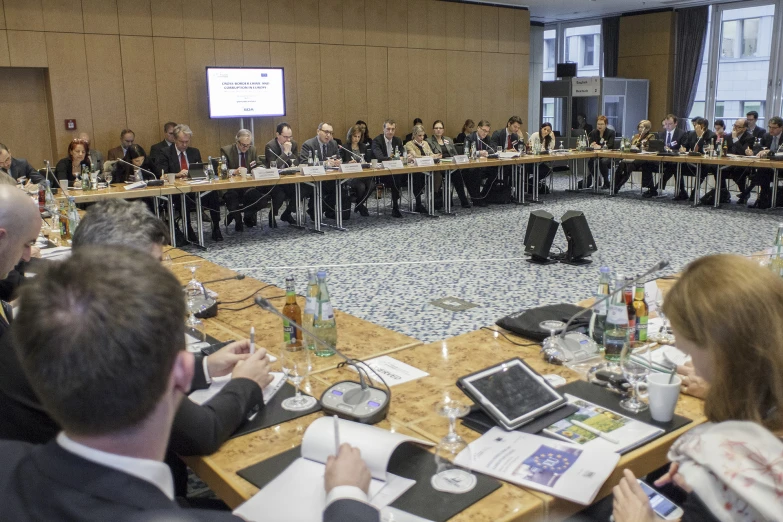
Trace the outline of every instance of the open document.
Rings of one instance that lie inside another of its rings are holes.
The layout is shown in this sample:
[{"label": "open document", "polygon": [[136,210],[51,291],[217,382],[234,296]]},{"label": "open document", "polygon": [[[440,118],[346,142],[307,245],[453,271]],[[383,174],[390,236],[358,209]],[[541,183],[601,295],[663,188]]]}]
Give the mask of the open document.
[{"label": "open document", "polygon": [[362,457],[370,471],[372,478],[368,495],[370,503],[379,509],[388,506],[415,484],[414,480],[407,479],[387,472],[388,463],[395,449],[403,442],[413,442],[424,445],[432,445],[431,443],[371,426],[344,420],[335,421],[334,417],[322,417],[313,422],[306,430],[301,447],[302,456],[290,465],[279,475],[249,500],[235,510],[234,514],[250,521],[280,520],[302,522],[320,521],[325,507],[326,493],[324,487],[325,464],[329,456],[336,454],[335,422],[338,422],[339,442],[349,444],[360,449]]},{"label": "open document", "polygon": [[[197,404],[202,405],[211,399],[220,392],[231,379],[231,375],[219,377],[213,378],[212,383],[208,388],[197,390],[189,394],[188,398]],[[285,375],[281,372],[270,372],[273,378],[272,382],[263,389],[264,404],[268,404],[270,401],[286,382]]]},{"label": "open document", "polygon": [[590,504],[603,484],[612,472],[620,458],[618,453],[598,448],[591,448],[587,451],[578,445],[516,431],[508,432],[497,426],[469,445],[470,451],[462,451],[455,460],[457,464],[515,484],[537,490],[584,505]]}]

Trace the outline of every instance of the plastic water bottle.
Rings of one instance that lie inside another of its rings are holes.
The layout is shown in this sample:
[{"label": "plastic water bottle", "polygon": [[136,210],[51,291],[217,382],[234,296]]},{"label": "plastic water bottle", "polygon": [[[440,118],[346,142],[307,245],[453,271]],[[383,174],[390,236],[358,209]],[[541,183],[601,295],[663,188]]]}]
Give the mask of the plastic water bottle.
[{"label": "plastic water bottle", "polygon": [[[625,344],[629,339],[629,321],[627,305],[622,291],[619,291],[611,298],[607,313],[604,335],[604,355],[606,360],[615,363],[619,363],[622,350]],[[615,286],[613,290],[620,289],[625,285],[625,277],[621,274],[617,274],[615,280]]]},{"label": "plastic water bottle", "polygon": [[[336,322],[326,282],[326,272],[322,270],[317,272],[318,290],[319,290],[316,309],[313,326],[314,332],[319,339],[331,347],[336,346],[337,340],[337,335]],[[315,349],[315,355],[321,357],[327,357],[335,354],[334,350],[318,343]]]},{"label": "plastic water bottle", "polygon": [[[307,289],[305,295],[305,307],[303,315],[303,326],[308,329],[312,330],[314,326],[314,319],[317,309],[318,303],[319,289],[317,277],[315,269],[308,269],[308,280]],[[316,346],[314,338],[305,332],[304,336],[305,346],[311,350],[315,350]]]},{"label": "plastic water bottle", "polygon": [[[601,304],[593,306],[593,312],[590,325],[590,335],[597,344],[602,345],[604,341],[604,333],[609,303],[608,299]],[[609,294],[610,290],[611,280],[610,269],[605,266],[600,268],[600,273],[598,286],[594,296],[596,302]]]}]

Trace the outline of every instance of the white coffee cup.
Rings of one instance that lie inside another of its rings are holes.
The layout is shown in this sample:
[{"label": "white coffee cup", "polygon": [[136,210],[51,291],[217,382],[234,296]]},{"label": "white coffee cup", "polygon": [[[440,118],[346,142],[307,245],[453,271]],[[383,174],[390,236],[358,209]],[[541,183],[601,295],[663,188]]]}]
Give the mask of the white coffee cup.
[{"label": "white coffee cup", "polygon": [[377,168],[378,166],[378,160],[374,158],[371,161],[371,167],[373,168]]},{"label": "white coffee cup", "polygon": [[676,375],[671,378],[671,384],[669,381],[671,376],[667,373],[655,373],[649,375],[647,379],[647,389],[650,411],[653,420],[660,422],[669,422],[672,420],[680,392],[681,382],[680,377]]},{"label": "white coffee cup", "polygon": [[69,189],[69,181],[66,179],[60,179],[59,182],[61,188]]},{"label": "white coffee cup", "polygon": [[170,184],[174,184],[176,180],[176,174],[174,173],[170,173],[166,175],[168,179],[168,183]]}]

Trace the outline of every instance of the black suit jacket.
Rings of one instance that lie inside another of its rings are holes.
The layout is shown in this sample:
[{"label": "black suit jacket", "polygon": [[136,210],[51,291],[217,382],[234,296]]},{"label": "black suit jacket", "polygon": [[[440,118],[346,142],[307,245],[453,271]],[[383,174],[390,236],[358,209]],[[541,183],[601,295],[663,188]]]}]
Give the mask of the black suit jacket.
[{"label": "black suit jacket", "polygon": [[292,144],[291,153],[287,155],[283,153],[281,146],[277,141],[277,139],[271,139],[265,146],[264,161],[268,169],[274,164],[278,168],[285,168],[292,167],[298,164],[298,146],[296,142],[292,140]]},{"label": "black suit jacket", "polygon": [[684,147],[688,151],[704,153],[705,146],[709,146],[711,142],[715,137],[713,132],[708,129],[706,129],[700,139],[696,134],[695,131],[688,132],[684,138],[682,138],[680,145]]},{"label": "black suit jacket", "polygon": [[[753,149],[755,155],[761,150],[765,148],[771,150],[771,154],[777,151],[772,149],[771,147],[774,136],[773,137],[768,131],[761,139],[761,143],[760,147],[754,146]],[[783,134],[778,136],[777,145],[776,149],[779,149],[783,144]]]},{"label": "black suit jacket", "polygon": [[[339,149],[342,161],[345,163],[348,163],[352,161],[361,161],[354,156],[354,155],[343,149]],[[355,154],[364,155],[365,160],[369,162],[367,152],[367,148],[365,144],[360,142],[358,145],[359,148],[358,152],[351,150]],[[350,144],[344,147],[350,150]]]},{"label": "black suit jacket", "polygon": [[477,151],[485,150],[489,153],[496,152],[496,148],[490,142],[489,136],[481,141],[478,135],[476,130],[474,132],[466,136],[464,144],[466,155],[468,150],[469,152],[471,146],[474,145]]},{"label": "black suit jacket", "polygon": [[[70,157],[60,159],[55,168],[55,175],[58,180],[68,180],[69,186],[73,186],[76,179],[72,172],[72,161]],[[87,156],[81,163],[81,165],[92,166]]]},{"label": "black suit jacket", "polygon": [[[497,150],[501,150],[505,149],[507,145],[506,134],[506,128],[502,128],[502,129],[495,131],[492,135],[489,141],[490,145]],[[518,147],[518,143],[514,145],[514,142],[519,142],[519,137],[515,132],[510,135],[512,143],[512,148]]]},{"label": "black suit jacket", "polygon": [[[391,158],[387,153],[385,136],[382,133],[373,139],[372,146],[372,152],[373,158],[377,159],[379,162],[391,160]],[[392,153],[395,146],[396,146],[402,155],[403,153],[403,144],[401,139],[396,136],[392,137]]]},{"label": "black suit jacket", "polygon": [[766,130],[764,128],[757,125],[753,130],[751,133],[754,139],[761,138],[763,138],[765,134],[767,134]]},{"label": "black suit jacket", "polygon": [[589,133],[588,140],[589,144],[596,143],[601,144],[601,140],[603,139],[606,145],[606,149],[614,149],[616,145],[615,142],[616,135],[614,130],[607,127],[604,131],[602,139],[600,132],[596,129]]},{"label": "black suit jacket", "polygon": [[149,153],[149,157],[157,164],[169,149],[175,145],[171,144],[171,146],[165,139],[151,146]]},{"label": "black suit jacket", "polygon": [[[686,133],[680,128],[678,127],[673,130],[672,137],[670,147],[673,149],[679,149],[679,147],[683,145],[682,141]],[[666,142],[667,130],[657,132],[657,139],[665,143]],[[676,143],[676,145],[673,144]]]},{"label": "black suit jacket", "polygon": [[429,144],[433,154],[441,154],[445,157],[452,157],[458,155],[454,142],[451,138],[444,136],[442,138],[445,144],[440,145],[435,137],[436,136],[430,136],[427,140],[428,144]]},{"label": "black suit jacket", "polygon": [[9,273],[5,279],[0,281],[0,301],[12,301],[15,297],[16,291],[25,279],[25,271],[26,261],[20,261]]},{"label": "black suit jacket", "polygon": [[743,155],[742,156],[746,155],[745,151],[748,147],[753,148],[755,141],[754,137],[750,132],[746,132],[736,139],[730,134],[727,134],[727,154]]},{"label": "black suit jacket", "polygon": [[339,150],[337,144],[334,140],[330,140],[326,145],[326,150],[327,158],[322,157],[323,151],[322,147],[323,145],[317,137],[313,137],[303,143],[299,156],[299,164],[306,164],[311,153],[312,152],[317,152],[317,156],[320,161],[336,156],[339,160]]},{"label": "black suit jacket", "polygon": [[29,164],[26,159],[12,157],[11,164],[8,174],[17,181],[21,177],[25,177],[33,183],[38,183],[45,177],[37,173],[39,172]]},{"label": "black suit jacket", "polygon": [[[157,164],[156,174],[160,174],[161,168],[166,173],[178,173],[182,170],[179,161],[179,151],[177,151],[176,146],[172,146],[161,156]],[[193,147],[188,147],[185,152],[185,154],[189,164],[202,162],[200,151]]]}]

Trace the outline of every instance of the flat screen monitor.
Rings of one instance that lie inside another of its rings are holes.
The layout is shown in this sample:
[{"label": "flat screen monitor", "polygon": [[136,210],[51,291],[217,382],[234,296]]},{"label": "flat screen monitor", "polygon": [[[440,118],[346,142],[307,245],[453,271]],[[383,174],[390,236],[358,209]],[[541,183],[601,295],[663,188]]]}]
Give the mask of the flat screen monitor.
[{"label": "flat screen monitor", "polygon": [[556,76],[559,78],[568,78],[577,76],[577,64],[568,62],[566,63],[558,63],[556,66]]},{"label": "flat screen monitor", "polygon": [[284,68],[234,67],[207,67],[206,71],[208,99],[210,118],[236,118],[274,116],[284,116],[286,112],[284,74]]}]

